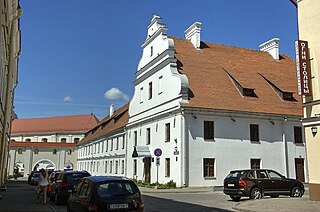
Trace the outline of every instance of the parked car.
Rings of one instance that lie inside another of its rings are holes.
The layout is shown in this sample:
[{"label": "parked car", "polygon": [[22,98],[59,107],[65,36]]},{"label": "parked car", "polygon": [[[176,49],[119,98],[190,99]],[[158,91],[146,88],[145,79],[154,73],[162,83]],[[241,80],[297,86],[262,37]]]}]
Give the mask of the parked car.
[{"label": "parked car", "polygon": [[52,201],[57,205],[64,203],[67,201],[74,187],[81,178],[90,176],[89,172],[83,171],[64,171],[60,173],[59,173],[55,180],[51,183],[52,188],[49,199]]},{"label": "parked car", "polygon": [[60,170],[55,170],[51,172],[48,178],[49,182],[49,186],[51,187],[50,190],[48,186],[47,193],[47,195],[50,199],[52,189],[52,185],[55,180],[56,180],[58,176],[61,172]]},{"label": "parked car", "polygon": [[230,172],[224,180],[224,188],[223,192],[231,197],[231,199],[235,201],[239,201],[241,197],[249,197],[252,199],[259,199],[265,196],[275,197],[279,197],[279,195],[288,195],[292,197],[302,197],[305,191],[304,186],[299,180],[287,178],[277,172],[273,170],[267,169],[253,169],[249,170],[235,170]]},{"label": "parked car", "polygon": [[71,212],[94,211],[98,212],[103,211],[129,211],[144,212],[144,203],[139,189],[134,182],[126,178],[116,177],[96,176],[92,176],[81,179],[70,196],[70,197],[67,203],[67,211]]},{"label": "parked car", "polygon": [[34,172],[31,177],[30,182],[31,185],[38,185],[39,175],[40,177],[40,172]]}]

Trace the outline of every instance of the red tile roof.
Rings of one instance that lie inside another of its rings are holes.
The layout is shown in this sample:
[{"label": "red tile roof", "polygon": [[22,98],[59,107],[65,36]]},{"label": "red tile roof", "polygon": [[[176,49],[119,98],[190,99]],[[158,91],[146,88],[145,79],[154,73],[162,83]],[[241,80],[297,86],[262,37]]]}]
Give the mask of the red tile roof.
[{"label": "red tile roof", "polygon": [[71,147],[76,147],[76,144],[74,143],[70,143],[52,142],[26,142],[10,141],[10,147],[27,147],[31,146],[36,147],[68,147],[73,148]]},{"label": "red tile roof", "polygon": [[[206,42],[201,42],[201,50],[196,50],[189,40],[173,37],[169,37],[174,40],[175,56],[178,60],[179,71],[187,76],[189,81],[189,103],[182,103],[182,106],[188,107],[237,111],[254,112],[273,114],[285,114],[302,116],[301,99],[297,94],[297,87],[296,68],[295,61],[288,56],[281,54],[280,60],[276,60],[267,52],[223,45]],[[254,89],[258,98],[241,96],[233,83],[228,76],[227,71],[242,87]],[[267,79],[284,92],[292,92],[294,97],[298,101],[284,101],[278,96],[267,81],[263,77]]]},{"label": "red tile roof", "polygon": [[126,104],[114,112],[114,113],[110,118],[110,115],[107,116],[94,127],[91,130],[87,132],[85,136],[77,145],[77,146],[85,144],[107,135],[117,130],[119,130],[126,126],[127,122],[128,124],[128,119],[129,115],[128,114],[128,110],[129,104]]},{"label": "red tile roof", "polygon": [[93,113],[88,115],[64,116],[51,117],[41,118],[35,118],[17,119],[13,120],[12,125],[12,135],[17,134],[25,134],[49,132],[70,132],[87,131],[96,125],[99,121]]}]

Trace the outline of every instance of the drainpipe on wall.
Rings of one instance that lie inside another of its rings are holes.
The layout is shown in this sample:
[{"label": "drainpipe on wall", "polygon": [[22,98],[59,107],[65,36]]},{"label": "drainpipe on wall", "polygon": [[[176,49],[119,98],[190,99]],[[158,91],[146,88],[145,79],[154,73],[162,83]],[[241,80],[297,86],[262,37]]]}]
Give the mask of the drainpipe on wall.
[{"label": "drainpipe on wall", "polygon": [[[127,170],[128,164],[127,166],[128,162],[128,144],[127,146],[128,136],[127,129],[125,126],[124,129],[125,137],[124,135],[125,142],[124,140],[125,146],[125,165],[124,169],[125,168],[124,172],[124,176],[127,177],[128,177],[127,174]],[[108,143],[108,140],[107,141]]]},{"label": "drainpipe on wall", "polygon": [[284,155],[284,159],[285,173],[286,177],[291,177],[289,176],[288,163],[288,149],[287,145],[286,136],[284,128],[285,127],[285,123],[287,120],[287,119],[285,116],[284,119],[282,122],[282,137],[283,145]]}]

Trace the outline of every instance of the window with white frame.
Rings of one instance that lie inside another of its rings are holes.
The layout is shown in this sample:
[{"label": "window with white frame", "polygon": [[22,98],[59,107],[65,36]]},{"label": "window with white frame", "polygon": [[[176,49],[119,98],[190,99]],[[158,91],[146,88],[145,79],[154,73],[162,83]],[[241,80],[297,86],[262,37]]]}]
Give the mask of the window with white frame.
[{"label": "window with white frame", "polygon": [[126,148],[125,147],[125,136],[122,136],[122,149]]},{"label": "window with white frame", "polygon": [[133,175],[137,175],[137,161],[135,158],[133,161]]},{"label": "window with white frame", "polygon": [[140,90],[140,103],[143,103],[143,87],[141,87]]},{"label": "window with white frame", "polygon": [[110,173],[112,173],[112,166],[113,162],[111,160],[110,162]]},{"label": "window with white frame", "polygon": [[203,158],[203,177],[215,177],[215,165],[214,167],[215,163],[215,159],[213,158]]},{"label": "window with white frame", "polygon": [[117,137],[116,140],[116,150],[118,150],[119,146],[119,137]]},{"label": "window with white frame", "polygon": [[118,174],[118,161],[116,161],[115,166],[115,174]]},{"label": "window with white frame", "polygon": [[126,161],[122,160],[121,169],[121,174],[124,174],[125,162]]}]

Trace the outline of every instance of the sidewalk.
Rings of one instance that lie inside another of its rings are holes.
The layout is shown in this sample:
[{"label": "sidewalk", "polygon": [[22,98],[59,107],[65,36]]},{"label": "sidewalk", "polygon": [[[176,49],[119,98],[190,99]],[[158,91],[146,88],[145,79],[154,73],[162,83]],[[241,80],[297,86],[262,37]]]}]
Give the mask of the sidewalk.
[{"label": "sidewalk", "polygon": [[6,182],[7,190],[5,191],[1,191],[0,194],[2,197],[0,200],[0,211],[3,212],[15,211],[19,212],[32,211],[53,211],[51,207],[52,206],[41,204],[43,203],[42,199],[40,199],[40,203],[36,205],[36,185],[35,187],[31,189],[26,180],[10,180]]},{"label": "sidewalk", "polygon": [[[273,211],[282,212],[320,212],[320,201],[309,201],[308,191],[307,189],[305,195],[301,198],[293,198],[286,196],[281,196],[277,198],[264,197],[263,199],[259,200],[251,200],[248,198],[244,198],[232,209],[245,212],[275,212]],[[213,191],[213,187],[200,187],[169,189],[155,189],[151,188],[139,187],[140,191],[143,193],[207,193],[218,192],[222,193],[222,191],[218,189],[215,191]]]},{"label": "sidewalk", "polygon": [[320,210],[320,201],[310,201],[308,198],[310,197],[294,198],[286,197],[282,196],[284,197],[274,198],[270,198],[266,197],[260,200],[250,200],[241,202],[234,207],[233,209],[240,211],[247,212],[275,212],[273,211],[282,212],[319,212]]}]

